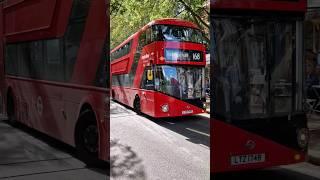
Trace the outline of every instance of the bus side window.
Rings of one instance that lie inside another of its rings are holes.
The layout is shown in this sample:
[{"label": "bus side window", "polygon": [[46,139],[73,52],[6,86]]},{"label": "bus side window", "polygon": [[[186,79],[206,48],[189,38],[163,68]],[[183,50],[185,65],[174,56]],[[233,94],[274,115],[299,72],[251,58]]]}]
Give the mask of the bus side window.
[{"label": "bus side window", "polygon": [[53,40],[48,40],[45,42],[46,56],[46,61],[45,66],[46,71],[45,76],[46,76],[46,80],[57,81],[64,81],[64,67],[62,55],[61,45],[61,41],[58,39],[51,39]]},{"label": "bus side window", "polygon": [[146,31],[146,44],[150,44],[151,42],[151,28],[148,28]]},{"label": "bus side window", "polygon": [[5,70],[7,75],[18,75],[18,68],[19,64],[18,57],[18,47],[17,45],[9,44],[8,46],[7,44],[5,50],[6,48],[5,63],[6,68]]},{"label": "bus side window", "polygon": [[146,44],[146,32],[144,32],[140,35],[139,39],[139,43],[137,52],[138,51],[140,53],[142,52],[140,52],[142,49]]}]

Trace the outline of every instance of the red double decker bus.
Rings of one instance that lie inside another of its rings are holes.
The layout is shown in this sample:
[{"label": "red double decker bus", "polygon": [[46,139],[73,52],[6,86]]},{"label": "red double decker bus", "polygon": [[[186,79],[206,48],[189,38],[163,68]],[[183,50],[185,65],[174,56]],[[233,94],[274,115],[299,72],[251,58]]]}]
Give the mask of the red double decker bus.
[{"label": "red double decker bus", "polygon": [[0,51],[1,95],[7,116],[11,123],[19,122],[75,147],[79,153],[79,158],[89,164],[93,164],[100,161],[109,159],[109,123],[107,113],[108,107],[107,100],[107,67],[108,27],[107,6],[106,1],[98,0],[7,0],[0,4],[0,47]]},{"label": "red double decker bus", "polygon": [[202,34],[198,27],[192,23],[177,19],[160,19],[151,22],[111,51],[112,97],[117,101],[134,108],[137,113],[143,113],[156,118],[165,117],[173,117],[191,115],[204,112],[203,103],[205,99],[204,81],[205,55],[205,47]]},{"label": "red double decker bus", "polygon": [[219,0],[211,2],[211,11],[212,39],[211,50],[214,69],[212,73],[212,86],[213,90],[211,112],[212,123],[211,130],[211,172],[214,173],[261,168],[303,162],[306,157],[308,142],[308,134],[307,119],[303,109],[303,74],[304,70],[303,55],[303,22],[306,9],[306,0]]}]

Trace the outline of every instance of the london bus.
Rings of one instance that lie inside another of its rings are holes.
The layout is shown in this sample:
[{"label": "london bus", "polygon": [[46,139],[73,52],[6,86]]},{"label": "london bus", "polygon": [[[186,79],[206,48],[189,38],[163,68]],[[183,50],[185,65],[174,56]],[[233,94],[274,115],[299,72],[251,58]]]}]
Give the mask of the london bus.
[{"label": "london bus", "polygon": [[222,0],[220,1],[211,1],[211,14],[210,18],[212,29],[211,60],[214,67],[212,75],[212,90],[211,118],[212,122],[211,131],[211,173],[215,174],[223,172],[255,169],[297,163],[305,161],[308,144],[308,134],[307,119],[303,107],[304,86],[303,77],[304,68],[303,57],[303,22],[306,9],[306,0]]},{"label": "london bus", "polygon": [[1,96],[9,122],[14,123],[18,122],[37,130],[76,148],[80,159],[90,165],[94,165],[109,160],[109,125],[107,113],[108,108],[107,99],[107,75],[106,70],[108,33],[107,6],[105,1],[89,0],[6,0],[0,4],[0,43],[1,49],[0,56],[1,74],[4,68],[4,85],[1,91]]},{"label": "london bus", "polygon": [[178,19],[159,19],[151,22],[145,26],[122,43],[111,51],[112,98],[121,103],[133,108],[138,114],[142,113],[156,118],[186,116],[205,112],[204,109],[205,93],[204,84],[204,73],[206,60],[205,55],[205,48],[203,34],[197,26],[190,22]]}]

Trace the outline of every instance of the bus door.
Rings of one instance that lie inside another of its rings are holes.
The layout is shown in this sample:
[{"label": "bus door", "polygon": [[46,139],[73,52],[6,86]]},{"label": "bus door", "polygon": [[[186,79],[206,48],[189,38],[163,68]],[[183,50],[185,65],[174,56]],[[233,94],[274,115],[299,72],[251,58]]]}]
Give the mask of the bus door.
[{"label": "bus door", "polygon": [[152,66],[147,66],[144,71],[141,83],[141,88],[142,90],[140,100],[141,98],[141,109],[142,109],[144,113],[151,115],[154,110],[154,70]]}]

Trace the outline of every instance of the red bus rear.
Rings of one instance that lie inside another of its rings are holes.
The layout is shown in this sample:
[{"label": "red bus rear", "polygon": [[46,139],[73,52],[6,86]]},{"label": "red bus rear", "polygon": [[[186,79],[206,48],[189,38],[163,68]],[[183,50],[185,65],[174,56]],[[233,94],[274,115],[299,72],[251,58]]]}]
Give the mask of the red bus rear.
[{"label": "red bus rear", "polygon": [[303,102],[303,43],[302,38],[304,14],[306,10],[306,0],[224,0],[220,1],[211,1],[212,46],[212,60],[214,68],[212,75],[212,86],[213,90],[211,112],[212,123],[211,130],[211,173],[253,169],[303,162],[306,157],[308,142],[308,136],[307,119],[302,106]]},{"label": "red bus rear", "polygon": [[163,117],[173,117],[191,115],[205,112],[202,105],[205,98],[204,82],[205,54],[205,47],[203,43],[203,37],[198,27],[191,23],[186,21],[175,19],[159,19],[148,24],[117,47],[111,51],[112,94],[113,99],[133,108],[139,113],[141,112],[150,116],[158,118]]},{"label": "red bus rear", "polygon": [[0,51],[1,68],[0,73],[5,65],[5,76],[5,88],[1,89],[5,98],[4,104],[9,121],[13,123],[17,121],[77,148],[80,158],[87,163],[90,164],[109,159],[109,125],[107,113],[108,105],[106,100],[107,96],[106,51],[108,39],[107,12],[107,6],[105,1],[54,0],[8,0],[1,3],[0,16],[1,27],[0,34],[1,39],[0,47],[4,44],[5,55]]}]

